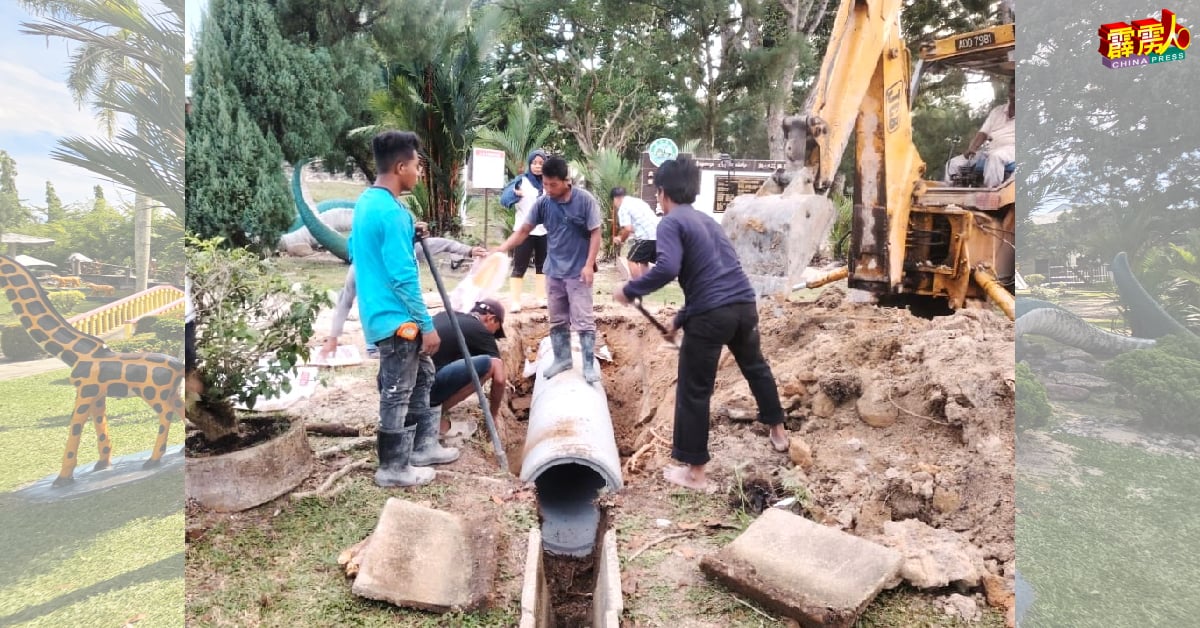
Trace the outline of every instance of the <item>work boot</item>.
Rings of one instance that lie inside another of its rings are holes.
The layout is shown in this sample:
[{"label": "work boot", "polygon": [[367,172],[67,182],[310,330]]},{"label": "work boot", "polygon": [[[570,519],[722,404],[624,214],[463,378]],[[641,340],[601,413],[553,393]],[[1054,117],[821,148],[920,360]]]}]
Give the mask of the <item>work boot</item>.
[{"label": "work boot", "polygon": [[380,463],[375,474],[376,485],[383,487],[399,487],[423,485],[432,482],[436,473],[431,469],[415,467],[410,464],[416,430],[416,426],[408,426],[399,431],[388,431],[380,430],[377,434],[377,450]]},{"label": "work boot", "polygon": [[428,412],[416,425],[414,443],[412,454],[409,464],[418,467],[427,467],[432,465],[449,463],[458,459],[461,454],[458,448],[445,448],[438,441],[441,414],[440,409],[436,413],[432,411]]},{"label": "work boot", "polygon": [[509,312],[519,312],[521,309],[521,304],[523,289],[523,277],[510,277],[510,297]]},{"label": "work boot", "polygon": [[546,278],[544,274],[535,274],[534,294],[537,301],[537,308],[543,308],[547,307],[548,299],[546,285]]},{"label": "work boot", "polygon": [[581,350],[581,355],[583,366],[583,377],[588,384],[595,384],[601,380],[600,374],[596,368],[594,355],[595,343],[595,331],[579,331]]},{"label": "work boot", "polygon": [[547,380],[562,372],[572,368],[572,362],[570,328],[552,328],[550,334],[554,357],[554,362],[543,371],[543,375]]}]

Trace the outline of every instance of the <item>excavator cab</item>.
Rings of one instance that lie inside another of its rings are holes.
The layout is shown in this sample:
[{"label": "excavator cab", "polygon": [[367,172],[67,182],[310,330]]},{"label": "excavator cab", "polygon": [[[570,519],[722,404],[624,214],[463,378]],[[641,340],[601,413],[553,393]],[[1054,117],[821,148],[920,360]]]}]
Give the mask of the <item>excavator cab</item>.
[{"label": "excavator cab", "polygon": [[[923,79],[953,69],[999,77],[1011,81],[1015,74],[1015,28],[1013,24],[1004,24],[926,42],[920,46],[918,59],[912,73],[909,93],[910,109],[915,109]],[[953,187],[983,188],[982,164],[952,157],[947,161],[945,183]],[[1005,172],[1005,182],[1011,179],[1016,165],[1010,165]]]}]

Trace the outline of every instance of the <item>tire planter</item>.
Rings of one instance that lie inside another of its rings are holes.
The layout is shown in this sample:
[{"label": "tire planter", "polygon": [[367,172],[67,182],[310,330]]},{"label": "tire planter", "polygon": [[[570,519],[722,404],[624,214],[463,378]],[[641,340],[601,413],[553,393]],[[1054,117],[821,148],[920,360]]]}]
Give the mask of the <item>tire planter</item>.
[{"label": "tire planter", "polygon": [[249,448],[223,454],[185,459],[185,495],[208,509],[220,512],[232,512],[244,510],[263,504],[292,490],[311,474],[314,463],[313,454],[307,438],[303,420],[295,419],[283,434]]}]

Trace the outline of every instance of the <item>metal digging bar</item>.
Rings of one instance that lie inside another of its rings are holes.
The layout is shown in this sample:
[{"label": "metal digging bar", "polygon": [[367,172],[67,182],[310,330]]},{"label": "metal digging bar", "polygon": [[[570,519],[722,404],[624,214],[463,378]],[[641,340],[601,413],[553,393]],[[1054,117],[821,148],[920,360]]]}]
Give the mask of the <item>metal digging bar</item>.
[{"label": "metal digging bar", "polygon": [[[438,272],[433,258],[428,248],[424,234],[418,239],[430,270],[447,312],[462,354],[470,366],[470,353],[450,299]],[[508,461],[496,427],[495,422],[476,370],[472,367],[467,369],[470,375],[478,397],[488,431],[501,469],[508,471]]]}]

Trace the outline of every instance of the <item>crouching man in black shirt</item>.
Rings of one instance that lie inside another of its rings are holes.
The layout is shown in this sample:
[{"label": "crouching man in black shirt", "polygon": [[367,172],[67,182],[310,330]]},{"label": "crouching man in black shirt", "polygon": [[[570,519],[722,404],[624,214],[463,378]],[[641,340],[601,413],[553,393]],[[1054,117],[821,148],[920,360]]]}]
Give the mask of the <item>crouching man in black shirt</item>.
[{"label": "crouching man in black shirt", "polygon": [[[504,364],[500,357],[496,340],[506,337],[502,326],[506,311],[495,299],[485,299],[476,303],[468,313],[455,312],[470,354],[470,360],[464,359],[448,313],[443,311],[433,316],[433,323],[439,336],[446,339],[432,357],[436,370],[429,401],[431,410],[436,416],[442,414],[475,393],[469,369],[473,367],[482,385],[491,382],[489,397],[491,414],[499,427],[499,412],[507,382]],[[443,417],[440,424],[441,435],[448,438],[470,435],[469,430],[456,424],[454,431],[450,431],[451,423]]]}]

